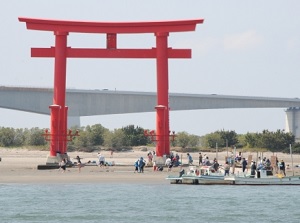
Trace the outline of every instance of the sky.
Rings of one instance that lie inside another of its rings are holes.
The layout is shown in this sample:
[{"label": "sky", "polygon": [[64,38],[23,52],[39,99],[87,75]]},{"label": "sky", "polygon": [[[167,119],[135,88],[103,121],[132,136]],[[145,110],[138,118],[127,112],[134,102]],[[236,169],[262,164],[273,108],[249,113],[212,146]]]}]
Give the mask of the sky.
[{"label": "sky", "polygon": [[[25,17],[68,20],[97,21],[101,22],[152,21],[195,19],[203,18],[205,23],[197,25],[195,32],[171,33],[168,39],[168,46],[174,48],[192,48],[192,59],[169,59],[169,92],[176,93],[209,94],[274,97],[291,98],[300,97],[299,87],[300,79],[300,0],[266,0],[262,1],[218,0],[213,1],[195,0],[153,0],[149,1],[133,0],[84,0],[1,0],[0,64],[1,86],[44,87],[53,87],[54,62],[52,58],[30,58],[30,47],[49,47],[54,45],[54,35],[50,32],[27,30],[25,24],[18,21],[18,17]],[[156,67],[154,59],[67,59],[67,88],[80,89],[108,89],[112,90],[156,92]],[[202,135],[219,130],[233,130],[240,134],[251,132],[260,132],[265,129],[272,131],[285,128],[285,108],[271,108],[267,109],[219,109],[184,111],[170,111],[170,130],[177,132],[185,131],[191,134]],[[155,129],[155,111],[146,113],[81,117],[81,126],[100,124],[111,130],[132,124],[148,129]],[[29,128],[33,127],[50,128],[50,116],[4,109],[0,109],[0,126],[18,128]],[[137,34],[135,35],[118,35],[118,48],[151,48],[155,46],[154,34]],[[105,35],[96,34],[77,34],[71,33],[68,37],[68,45],[74,47],[105,47]]]}]

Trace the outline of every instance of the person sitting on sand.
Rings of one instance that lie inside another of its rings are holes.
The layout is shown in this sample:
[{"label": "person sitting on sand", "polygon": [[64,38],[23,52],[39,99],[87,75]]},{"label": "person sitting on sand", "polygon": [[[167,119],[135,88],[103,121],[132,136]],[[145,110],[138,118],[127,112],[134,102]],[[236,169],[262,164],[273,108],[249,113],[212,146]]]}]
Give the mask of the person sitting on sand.
[{"label": "person sitting on sand", "polygon": [[171,163],[172,162],[171,158],[168,157],[165,162],[165,166],[167,166],[168,167]]},{"label": "person sitting on sand", "polygon": [[204,163],[205,166],[211,166],[211,164],[208,156],[206,156]]}]

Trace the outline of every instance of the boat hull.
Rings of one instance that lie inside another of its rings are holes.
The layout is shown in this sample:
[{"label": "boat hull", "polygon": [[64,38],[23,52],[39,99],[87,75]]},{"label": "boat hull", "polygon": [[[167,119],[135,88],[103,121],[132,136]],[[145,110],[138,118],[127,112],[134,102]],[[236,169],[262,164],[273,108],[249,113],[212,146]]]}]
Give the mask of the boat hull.
[{"label": "boat hull", "polygon": [[300,177],[298,176],[294,176],[292,177],[284,177],[280,178],[276,177],[258,178],[242,177],[229,177],[224,179],[224,181],[228,181],[232,182],[233,185],[300,185]]},{"label": "boat hull", "polygon": [[183,177],[168,176],[166,179],[170,181],[171,184],[194,184],[207,185],[222,184],[220,185],[227,184],[234,184],[229,180],[224,181],[224,176],[181,176]]},{"label": "boat hull", "polygon": [[170,176],[165,179],[169,180],[171,184],[189,184],[210,185],[300,185],[300,176],[284,177],[280,178],[276,177],[258,178],[245,177],[233,176],[226,177],[220,176],[190,176],[174,177]]},{"label": "boat hull", "polygon": [[182,184],[182,177],[169,176],[165,179],[168,180],[169,180],[171,184]]}]

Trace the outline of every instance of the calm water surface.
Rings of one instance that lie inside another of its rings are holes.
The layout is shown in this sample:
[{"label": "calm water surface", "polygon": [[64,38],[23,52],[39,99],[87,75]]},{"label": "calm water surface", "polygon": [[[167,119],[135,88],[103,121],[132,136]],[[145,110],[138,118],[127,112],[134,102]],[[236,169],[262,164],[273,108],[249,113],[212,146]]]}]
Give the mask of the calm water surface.
[{"label": "calm water surface", "polygon": [[296,186],[217,186],[157,184],[153,185],[119,184],[51,184],[47,185],[41,184],[0,184],[0,203],[1,223],[8,222],[20,223],[25,222],[58,222],[62,223],[75,222],[115,222],[130,223],[137,222],[141,223],[166,222],[259,222],[286,222],[293,223],[300,222],[300,187]]}]

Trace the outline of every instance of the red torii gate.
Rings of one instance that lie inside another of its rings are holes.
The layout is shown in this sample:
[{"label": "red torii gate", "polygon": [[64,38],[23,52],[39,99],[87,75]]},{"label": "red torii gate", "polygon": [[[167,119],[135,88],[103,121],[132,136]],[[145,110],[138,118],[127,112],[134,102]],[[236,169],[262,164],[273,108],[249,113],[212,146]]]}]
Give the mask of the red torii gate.
[{"label": "red torii gate", "polygon": [[[170,151],[169,111],[168,60],[170,58],[191,58],[191,49],[173,49],[168,47],[168,36],[170,32],[179,32],[194,31],[197,24],[203,23],[203,19],[188,20],[168,21],[142,22],[98,22],[76,21],[54,20],[18,17],[20,22],[25,22],[27,29],[45,31],[53,31],[55,38],[55,46],[50,48],[31,48],[31,57],[55,57],[54,72],[54,87],[53,104],[49,106],[51,113],[51,124],[50,133],[46,133],[50,136],[50,156],[56,156],[57,153],[65,154],[67,151],[67,142],[72,133],[67,130],[67,112],[68,108],[65,104],[66,84],[66,64],[67,58],[156,58],[157,70],[157,94],[156,119],[156,131],[154,135],[157,142],[156,149],[157,156],[169,155]],[[148,49],[117,49],[117,34],[129,34],[131,33],[154,33],[156,40],[156,48]],[[101,33],[106,34],[106,48],[72,48],[67,46],[67,37],[70,32],[81,33]]]}]

